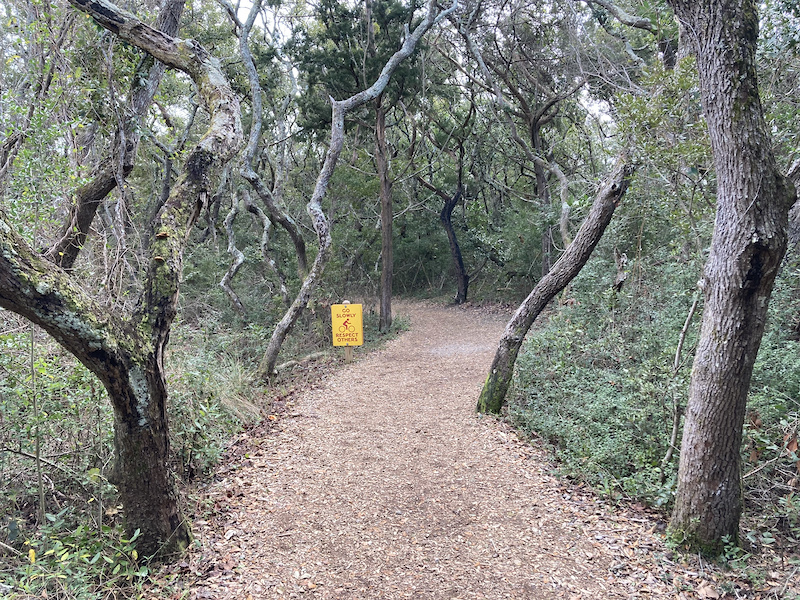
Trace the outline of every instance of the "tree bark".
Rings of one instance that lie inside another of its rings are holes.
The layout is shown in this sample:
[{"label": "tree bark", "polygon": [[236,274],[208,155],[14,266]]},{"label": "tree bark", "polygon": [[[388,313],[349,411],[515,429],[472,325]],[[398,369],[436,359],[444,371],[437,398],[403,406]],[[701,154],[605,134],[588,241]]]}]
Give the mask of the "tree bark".
[{"label": "tree bark", "polygon": [[[790,210],[789,215],[788,236],[789,234],[789,244],[794,247],[800,244],[800,199],[795,202]],[[800,159],[796,159],[788,171],[787,176],[794,185],[796,193],[800,194]]]},{"label": "tree bark", "polygon": [[457,291],[454,303],[458,305],[466,303],[468,295],[469,276],[465,268],[461,251],[452,222],[452,214],[455,207],[461,198],[463,190],[460,185],[454,196],[446,200],[440,214],[440,219],[446,231],[452,258],[456,272],[457,284]]},{"label": "tree bark", "polygon": [[[63,268],[68,269],[72,268],[84,244],[98,208],[107,195],[116,187],[119,180],[127,176],[133,168],[140,137],[139,131],[142,119],[148,110],[165,71],[165,65],[148,55],[139,64],[134,78],[129,103],[131,114],[121,129],[117,131],[111,156],[102,163],[97,173],[91,181],[75,190],[73,203],[59,238],[47,253],[48,258]],[[165,0],[157,17],[156,28],[169,36],[176,35],[184,6],[184,0]]]},{"label": "tree bark", "polygon": [[233,197],[231,209],[223,222],[226,231],[228,242],[227,250],[232,258],[231,263],[219,284],[228,296],[235,311],[243,318],[246,316],[246,310],[238,295],[230,284],[245,261],[244,254],[236,247],[235,233],[233,229],[233,223],[240,210],[240,200]]},{"label": "tree bark", "polygon": [[[534,161],[534,171],[536,178],[536,192],[540,202],[543,226],[541,241],[542,258],[541,263],[541,273],[542,277],[546,275],[552,267],[553,255],[553,226],[551,222],[552,202],[549,190],[547,174],[544,161]],[[530,135],[534,153],[539,157],[543,156],[541,134],[541,125],[537,122],[531,122],[530,127]]]},{"label": "tree bark", "polygon": [[514,365],[521,346],[528,331],[535,320],[550,301],[577,275],[588,260],[610,221],[616,208],[625,194],[633,171],[627,157],[623,156],[619,159],[615,168],[596,196],[589,213],[572,242],[552,268],[537,284],[507,324],[479,398],[477,408],[479,412],[499,413],[505,403],[506,395],[512,379]]},{"label": "tree bark", "polygon": [[0,212],[0,306],[21,314],[42,327],[98,377],[107,389],[114,411],[116,464],[112,479],[119,489],[128,533],[140,530],[137,548],[142,555],[172,555],[183,551],[190,542],[189,526],[180,513],[172,477],[168,467],[169,443],[166,413],[167,390],[163,356],[176,312],[183,251],[190,231],[222,165],[238,151],[242,136],[238,102],[218,64],[196,41],[177,40],[142,23],[136,17],[103,0],[73,0],[73,5],[124,41],[146,51],[159,60],[191,75],[210,115],[210,127],[188,155],[184,172],[173,187],[170,196],[156,219],[142,297],[135,312],[126,322],[90,299],[72,281],[66,271],[36,254]]},{"label": "tree bark", "polygon": [[392,314],[393,252],[392,226],[393,218],[392,193],[392,182],[389,175],[386,138],[386,113],[382,103],[382,94],[376,100],[376,123],[375,130],[376,146],[375,157],[380,183],[380,197],[381,211],[380,215],[381,233],[381,284],[379,330],[385,332],[389,331],[392,321]]},{"label": "tree bark", "polygon": [[465,268],[463,258],[452,221],[452,212],[462,197],[463,188],[460,182],[455,194],[450,196],[421,177],[416,178],[422,185],[436,194],[445,201],[440,212],[440,218],[447,235],[452,258],[457,280],[457,291],[454,303],[458,305],[466,303],[468,295],[468,287],[470,278]]},{"label": "tree bark", "polygon": [[162,361],[151,340],[135,323],[125,324],[106,308],[90,299],[63,270],[38,256],[14,230],[4,216],[0,214],[0,306],[22,315],[43,328],[99,378],[108,392],[114,410],[116,467],[110,478],[119,488],[129,535],[138,529],[141,535],[136,545],[142,555],[181,552],[189,544],[189,530],[178,509],[177,497],[167,463],[169,448],[165,411],[166,392]]},{"label": "tree bark", "polygon": [[787,213],[796,196],[792,186],[776,167],[756,81],[755,54],[758,35],[757,4],[751,0],[670,0],[696,56],[704,111],[708,125],[718,182],[717,212],[710,254],[703,280],[705,301],[699,342],[694,361],[683,435],[675,505],[669,529],[674,538],[704,552],[716,554],[724,549],[724,539],[736,542],[741,511],[740,450],[747,395],[753,368],[764,329],[768,304],[777,271],[787,246]]},{"label": "tree bark", "polygon": [[281,297],[284,304],[287,308],[291,306],[291,300],[287,286],[287,282],[286,277],[275,261],[269,253],[269,240],[272,223],[266,213],[257,206],[253,204],[248,193],[244,192],[243,197],[246,210],[252,214],[258,221],[262,228],[262,233],[260,241],[260,246],[262,257],[264,261],[278,278]]}]

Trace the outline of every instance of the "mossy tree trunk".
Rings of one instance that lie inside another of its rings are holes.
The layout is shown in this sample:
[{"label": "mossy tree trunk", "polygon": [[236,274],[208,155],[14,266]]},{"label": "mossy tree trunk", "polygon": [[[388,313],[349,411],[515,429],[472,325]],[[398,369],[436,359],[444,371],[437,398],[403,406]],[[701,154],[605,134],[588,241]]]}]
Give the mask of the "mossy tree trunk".
[{"label": "mossy tree trunk", "polygon": [[169,444],[166,410],[167,391],[164,369],[164,352],[176,311],[183,252],[190,232],[223,164],[237,152],[242,138],[238,102],[216,60],[194,41],[177,40],[152,28],[105,0],[74,0],[73,5],[93,17],[97,23],[166,64],[190,74],[211,117],[211,126],[188,155],[185,168],[156,218],[144,284],[144,292],[134,314],[124,320],[86,296],[65,270],[34,252],[0,213],[0,306],[24,316],[50,333],[55,339],[100,378],[108,392],[114,412],[116,462],[113,479],[119,488],[128,532],[141,531],[137,545],[142,555],[172,556],[188,547],[190,531],[178,508],[177,496],[168,466]]},{"label": "mossy tree trunk", "polygon": [[787,213],[795,198],[794,188],[777,169],[758,91],[755,56],[758,34],[757,6],[753,0],[670,0],[690,47],[696,57],[704,111],[709,130],[717,179],[717,212],[710,254],[702,280],[705,298],[701,332],[693,366],[681,451],[676,501],[670,524],[671,536],[707,553],[719,553],[724,548],[724,539],[737,540],[741,512],[740,451],[746,403],[752,371],[764,329],[768,304],[777,271],[787,246]]},{"label": "mossy tree trunk", "polygon": [[165,412],[166,394],[162,357],[164,340],[156,347],[154,332],[136,322],[126,323],[89,298],[65,271],[36,254],[16,232],[4,217],[0,218],[0,306],[22,315],[43,328],[96,375],[107,389],[114,411],[116,465],[111,480],[118,486],[129,531],[140,530],[141,536],[137,545],[144,556],[161,552],[174,553],[186,547],[189,541],[189,531],[178,511],[177,500],[167,464],[169,444]]},{"label": "mossy tree trunk", "polygon": [[608,225],[616,208],[625,194],[633,170],[626,157],[622,157],[596,196],[589,213],[572,242],[546,275],[537,284],[515,313],[506,327],[478,401],[477,408],[479,412],[499,413],[503,407],[513,374],[514,365],[519,351],[526,335],[534,321],[551,300],[577,275],[588,260]]}]

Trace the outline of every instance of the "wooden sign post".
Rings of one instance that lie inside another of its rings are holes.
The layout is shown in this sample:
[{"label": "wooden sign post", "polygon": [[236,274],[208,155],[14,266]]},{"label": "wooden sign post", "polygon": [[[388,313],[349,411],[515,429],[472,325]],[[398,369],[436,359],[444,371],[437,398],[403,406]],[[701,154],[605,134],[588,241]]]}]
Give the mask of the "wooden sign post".
[{"label": "wooden sign post", "polygon": [[352,304],[348,301],[345,301],[341,304],[331,305],[332,321],[332,337],[334,346],[345,346],[345,361],[350,363],[353,359],[353,347],[363,345],[363,313],[361,304]]}]

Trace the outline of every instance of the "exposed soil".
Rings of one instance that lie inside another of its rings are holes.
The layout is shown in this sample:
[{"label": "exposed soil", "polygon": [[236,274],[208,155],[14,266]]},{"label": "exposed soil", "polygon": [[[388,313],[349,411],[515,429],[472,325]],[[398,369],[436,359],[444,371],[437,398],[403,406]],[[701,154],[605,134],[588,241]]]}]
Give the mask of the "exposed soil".
[{"label": "exposed soil", "polygon": [[195,521],[198,549],[180,566],[181,580],[190,581],[190,598],[451,599],[498,598],[729,598],[718,586],[714,572],[672,562],[659,533],[664,523],[640,507],[612,508],[589,492],[558,479],[543,450],[521,440],[505,423],[475,415],[474,405],[508,315],[500,311],[410,303],[397,305],[397,312],[411,316],[411,331],[351,364],[335,363],[322,381],[287,404],[285,412],[263,436],[251,433],[240,461],[221,470],[216,481],[204,491],[209,518]]}]

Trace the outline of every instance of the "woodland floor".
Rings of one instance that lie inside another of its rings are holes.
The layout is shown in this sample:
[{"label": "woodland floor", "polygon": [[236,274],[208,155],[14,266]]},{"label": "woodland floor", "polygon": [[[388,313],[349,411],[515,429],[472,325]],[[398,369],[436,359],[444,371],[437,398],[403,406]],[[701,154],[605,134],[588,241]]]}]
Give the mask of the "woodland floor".
[{"label": "woodland floor", "polygon": [[614,507],[587,490],[556,477],[554,468],[543,449],[520,440],[508,424],[474,414],[475,402],[508,314],[495,309],[445,307],[433,304],[402,303],[395,310],[410,317],[411,329],[378,351],[359,356],[353,364],[334,363],[325,377],[288,401],[267,426],[242,435],[230,462],[202,492],[200,517],[193,522],[198,546],[174,572],[191,599],[318,599],[683,598],[779,598],[794,592],[796,568],[767,574],[759,581],[721,571],[699,559],[676,556],[663,544],[663,519],[639,506]]}]

